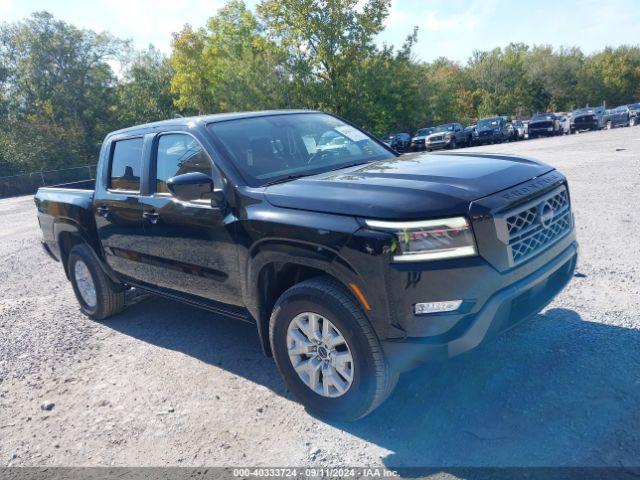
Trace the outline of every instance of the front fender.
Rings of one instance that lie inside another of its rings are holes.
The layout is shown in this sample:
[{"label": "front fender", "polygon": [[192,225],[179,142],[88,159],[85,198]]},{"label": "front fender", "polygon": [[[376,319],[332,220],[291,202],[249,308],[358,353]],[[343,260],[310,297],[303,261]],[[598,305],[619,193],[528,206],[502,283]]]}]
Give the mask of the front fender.
[{"label": "front fender", "polygon": [[346,286],[358,279],[357,271],[336,251],[321,245],[290,239],[267,238],[256,244],[249,255],[246,271],[246,281],[242,283],[245,288],[245,304],[255,318],[259,318],[259,300],[260,296],[259,285],[260,275],[266,267],[274,263],[291,264],[312,268],[323,271],[335,278]]}]

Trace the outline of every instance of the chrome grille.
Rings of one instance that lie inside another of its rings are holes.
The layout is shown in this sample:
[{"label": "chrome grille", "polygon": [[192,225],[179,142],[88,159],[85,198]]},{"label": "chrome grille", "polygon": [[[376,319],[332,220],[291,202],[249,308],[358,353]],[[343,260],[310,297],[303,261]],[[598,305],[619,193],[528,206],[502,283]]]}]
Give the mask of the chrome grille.
[{"label": "chrome grille", "polygon": [[548,246],[571,230],[571,214],[567,189],[563,186],[558,189],[533,201],[518,209],[508,213],[504,216],[508,233],[508,246],[510,250],[512,264],[516,264],[534,255]]}]

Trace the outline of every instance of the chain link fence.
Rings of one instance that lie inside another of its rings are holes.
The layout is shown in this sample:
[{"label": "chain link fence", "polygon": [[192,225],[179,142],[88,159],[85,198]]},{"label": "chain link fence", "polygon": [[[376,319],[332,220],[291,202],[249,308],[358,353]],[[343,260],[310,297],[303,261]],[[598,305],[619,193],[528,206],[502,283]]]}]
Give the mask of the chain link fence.
[{"label": "chain link fence", "polygon": [[46,186],[53,186],[66,184],[70,184],[80,187],[90,186],[96,178],[96,164],[54,170],[34,172],[32,173],[0,177],[0,198],[4,198],[35,193],[39,187]]}]

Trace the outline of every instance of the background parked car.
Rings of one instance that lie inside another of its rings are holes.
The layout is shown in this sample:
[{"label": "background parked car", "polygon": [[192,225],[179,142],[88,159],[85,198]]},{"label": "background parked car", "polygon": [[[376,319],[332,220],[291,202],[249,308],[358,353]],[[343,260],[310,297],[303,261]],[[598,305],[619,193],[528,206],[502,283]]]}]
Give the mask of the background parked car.
[{"label": "background parked car", "polygon": [[630,126],[635,126],[640,124],[640,103],[633,103],[635,104],[631,104],[627,105],[629,109],[629,117]]},{"label": "background parked car", "polygon": [[482,119],[478,121],[476,129],[478,137],[477,143],[481,145],[489,143],[501,143],[510,138],[511,134],[510,127],[506,121],[506,117],[499,116]]},{"label": "background parked car", "polygon": [[389,143],[390,147],[399,152],[405,152],[409,151],[411,139],[411,136],[407,133],[397,133],[392,135]]},{"label": "background parked car", "polygon": [[554,113],[541,113],[533,116],[528,125],[528,137],[531,139],[541,136],[551,136],[560,135],[562,131],[559,119]]},{"label": "background parked car", "polygon": [[525,139],[526,130],[525,125],[521,120],[514,120],[511,122],[512,130],[512,139],[515,140],[520,140]]},{"label": "background parked car", "polygon": [[450,123],[437,126],[432,134],[426,137],[425,142],[426,151],[445,148],[454,149],[460,146],[467,146],[471,144],[471,136],[470,132],[465,132],[460,123]]},{"label": "background parked car", "polygon": [[603,119],[605,108],[600,106],[601,107],[584,107],[573,111],[571,117],[571,133],[590,130],[601,130],[604,126]]},{"label": "background parked car", "polygon": [[468,126],[464,128],[465,133],[466,132],[469,139],[469,146],[476,145],[477,143],[478,137],[477,130],[477,126],[478,125],[474,124]]},{"label": "background parked car", "polygon": [[416,151],[425,149],[425,141],[426,137],[435,131],[435,127],[427,127],[425,128],[419,129],[411,139],[411,150]]},{"label": "background parked car", "polygon": [[570,113],[566,114],[562,113],[556,113],[556,117],[557,116],[560,123],[561,131],[562,134],[570,134],[571,132],[571,115]]},{"label": "background parked car", "polygon": [[630,110],[627,105],[623,105],[606,111],[603,117],[605,128],[610,129],[617,127],[630,126]]}]

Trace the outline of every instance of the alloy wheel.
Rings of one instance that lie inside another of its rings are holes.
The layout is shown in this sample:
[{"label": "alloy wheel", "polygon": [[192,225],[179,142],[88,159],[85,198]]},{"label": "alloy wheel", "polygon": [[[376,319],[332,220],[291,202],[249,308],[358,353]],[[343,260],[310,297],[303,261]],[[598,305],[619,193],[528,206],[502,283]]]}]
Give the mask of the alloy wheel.
[{"label": "alloy wheel", "polygon": [[77,288],[83,300],[88,307],[92,308],[96,306],[97,302],[96,288],[91,274],[86,264],[81,260],[76,260],[74,268],[74,276]]},{"label": "alloy wheel", "polygon": [[345,394],[351,386],[354,378],[354,363],[351,351],[343,335],[333,323],[321,315],[311,312],[303,312],[292,319],[288,327],[286,340],[289,359],[296,372],[305,385],[317,394],[326,397],[339,397]]}]

